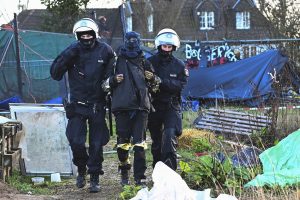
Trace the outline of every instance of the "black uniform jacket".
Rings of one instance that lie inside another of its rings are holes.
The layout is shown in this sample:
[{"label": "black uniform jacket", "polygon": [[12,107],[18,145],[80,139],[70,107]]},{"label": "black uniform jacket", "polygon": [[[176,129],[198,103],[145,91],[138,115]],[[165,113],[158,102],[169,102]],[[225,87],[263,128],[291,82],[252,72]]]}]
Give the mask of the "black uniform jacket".
[{"label": "black uniform jacket", "polygon": [[59,55],[54,61],[51,67],[50,72],[53,79],[57,80],[61,80],[64,74],[68,71],[69,83],[70,88],[71,102],[75,102],[78,101],[86,103],[90,103],[105,102],[105,95],[106,95],[101,86],[103,80],[109,77],[109,75],[113,69],[113,64],[115,60],[115,54],[111,47],[105,43],[96,40],[95,45],[90,49],[84,48],[78,41],[72,44]]},{"label": "black uniform jacket", "polygon": [[143,54],[140,54],[137,58],[129,59],[120,54],[117,60],[115,70],[115,74],[123,74],[124,79],[121,83],[117,83],[113,76],[110,80],[110,85],[112,89],[112,112],[118,111],[131,110],[144,110],[148,112],[150,111],[151,99],[147,82],[144,74],[145,70],[149,71],[154,72],[153,68],[150,62],[145,59]]},{"label": "black uniform jacket", "polygon": [[161,83],[159,88],[159,92],[152,94],[154,109],[167,109],[172,104],[180,108],[181,96],[181,92],[183,88],[187,82],[187,72],[186,74],[184,63],[178,59],[173,56],[165,57],[162,56],[158,53],[148,58],[148,59],[152,64],[156,74],[161,78]]}]

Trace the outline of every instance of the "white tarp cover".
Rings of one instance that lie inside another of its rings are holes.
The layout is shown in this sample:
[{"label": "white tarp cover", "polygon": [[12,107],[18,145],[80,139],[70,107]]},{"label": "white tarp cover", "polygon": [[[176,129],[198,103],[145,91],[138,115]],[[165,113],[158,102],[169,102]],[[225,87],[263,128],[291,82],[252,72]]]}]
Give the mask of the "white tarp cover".
[{"label": "white tarp cover", "polygon": [[181,177],[181,176],[174,171],[162,162],[161,161],[156,163],[155,167],[152,174],[152,178],[154,183],[153,188],[148,192],[148,188],[144,188],[139,191],[135,197],[130,200],[190,200],[237,200],[237,198],[233,196],[225,194],[221,194],[216,198],[210,198],[210,188],[203,191],[198,191],[190,189],[186,183]]},{"label": "white tarp cover", "polygon": [[39,174],[44,175],[55,173],[59,173],[63,175],[73,175],[72,155],[70,149],[65,133],[67,122],[64,109],[62,105],[31,104],[10,104],[11,117],[21,122],[25,134],[20,141],[19,147],[22,148],[22,158],[23,158],[26,170],[26,174],[31,175]]}]

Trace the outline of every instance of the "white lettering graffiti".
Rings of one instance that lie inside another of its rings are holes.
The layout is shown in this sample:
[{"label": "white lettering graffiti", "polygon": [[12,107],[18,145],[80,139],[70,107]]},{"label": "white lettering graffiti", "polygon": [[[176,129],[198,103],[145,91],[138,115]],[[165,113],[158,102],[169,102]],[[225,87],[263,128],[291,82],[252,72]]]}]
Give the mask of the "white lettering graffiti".
[{"label": "white lettering graffiti", "polygon": [[[215,48],[206,50],[207,60],[210,61],[216,60],[216,59],[224,57],[228,59],[228,61],[233,62],[237,61],[237,58],[236,58],[234,53],[230,47],[226,44],[225,45],[216,47]],[[186,59],[190,59],[197,58],[199,61],[201,58],[201,50],[199,47],[193,48],[190,44],[186,44],[186,51],[185,49],[186,55]]]},{"label": "white lettering graffiti", "polygon": [[186,54],[186,59],[197,58],[199,61],[200,59],[200,55],[201,57],[200,50],[202,49],[198,48],[200,49],[193,49],[191,45],[187,44],[186,45],[186,52],[185,50]]}]

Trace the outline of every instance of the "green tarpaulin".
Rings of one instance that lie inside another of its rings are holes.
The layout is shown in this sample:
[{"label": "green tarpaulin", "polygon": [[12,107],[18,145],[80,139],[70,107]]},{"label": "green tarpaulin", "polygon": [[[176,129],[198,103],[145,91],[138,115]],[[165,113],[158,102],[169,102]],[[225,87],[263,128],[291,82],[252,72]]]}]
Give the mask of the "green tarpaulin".
[{"label": "green tarpaulin", "polygon": [[[56,97],[60,95],[59,87],[59,83],[51,79],[49,71],[53,59],[66,47],[76,39],[70,34],[61,34],[45,32],[29,31],[25,31],[19,30],[19,41],[21,69],[22,93],[22,98],[25,102],[32,103],[39,103]],[[15,41],[13,31],[1,30],[0,33],[0,56],[1,60],[0,67],[0,100],[6,99],[18,95],[19,90],[18,88],[17,73],[16,50]]]},{"label": "green tarpaulin", "polygon": [[266,185],[273,186],[277,185],[282,186],[294,184],[300,182],[300,129],[291,134],[281,141],[275,146],[268,149],[259,155],[260,159],[263,165],[263,174],[258,175],[252,181],[248,182],[245,186],[246,187],[256,186],[257,187]]}]

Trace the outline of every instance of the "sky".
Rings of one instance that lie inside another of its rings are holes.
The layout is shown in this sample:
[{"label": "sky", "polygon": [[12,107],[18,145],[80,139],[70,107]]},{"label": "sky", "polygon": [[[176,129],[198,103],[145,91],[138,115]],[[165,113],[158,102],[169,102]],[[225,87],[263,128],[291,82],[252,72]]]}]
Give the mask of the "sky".
[{"label": "sky", "polygon": [[[14,13],[18,13],[22,10],[20,10],[18,5],[25,5],[23,6],[28,8],[26,9],[46,9],[46,7],[40,3],[40,0],[0,0],[0,26],[1,24],[5,24],[7,23],[13,19]],[[91,0],[87,7],[90,8],[102,8],[106,7],[107,8],[118,7],[122,2],[122,0]]]}]

